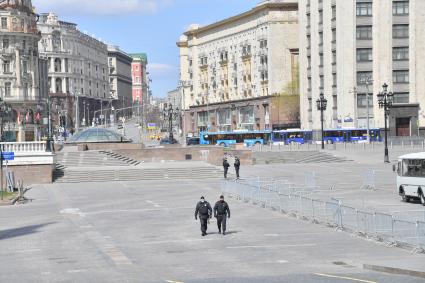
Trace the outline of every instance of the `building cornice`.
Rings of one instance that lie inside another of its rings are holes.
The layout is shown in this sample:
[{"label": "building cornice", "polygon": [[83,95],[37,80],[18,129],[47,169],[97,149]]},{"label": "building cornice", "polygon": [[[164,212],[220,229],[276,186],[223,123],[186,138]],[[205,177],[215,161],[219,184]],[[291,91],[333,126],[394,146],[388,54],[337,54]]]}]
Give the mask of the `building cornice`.
[{"label": "building cornice", "polygon": [[188,36],[192,36],[209,31],[209,30],[233,23],[237,21],[251,16],[264,10],[273,10],[280,9],[284,8],[289,11],[298,11],[298,3],[293,2],[291,3],[268,3],[262,4],[248,11],[238,15],[222,20],[212,24],[185,32],[184,35]]}]

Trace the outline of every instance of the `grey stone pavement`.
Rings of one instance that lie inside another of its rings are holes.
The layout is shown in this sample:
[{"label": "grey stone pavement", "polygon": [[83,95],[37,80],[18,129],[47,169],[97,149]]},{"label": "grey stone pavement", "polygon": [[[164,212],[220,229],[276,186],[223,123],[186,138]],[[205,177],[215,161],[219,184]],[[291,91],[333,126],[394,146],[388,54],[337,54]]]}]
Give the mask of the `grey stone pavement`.
[{"label": "grey stone pavement", "polygon": [[[386,247],[333,229],[290,218],[277,212],[229,199],[232,215],[228,223],[228,235],[223,236],[216,233],[215,221],[211,221],[208,237],[201,237],[199,223],[193,217],[195,204],[202,194],[213,204],[220,192],[219,180],[131,182],[76,184],[57,184],[46,186],[35,186],[27,195],[34,200],[26,205],[0,208],[0,282],[146,282],[150,283],[169,282],[199,283],[216,282],[342,282],[401,282],[408,283],[425,282],[424,278],[386,274],[369,271],[362,268],[362,264],[377,264],[382,265],[398,263],[398,267],[408,267],[418,270],[425,270],[425,255],[413,255],[402,249]],[[273,166],[273,171],[280,172],[279,168]],[[268,171],[259,167],[257,172]]]}]

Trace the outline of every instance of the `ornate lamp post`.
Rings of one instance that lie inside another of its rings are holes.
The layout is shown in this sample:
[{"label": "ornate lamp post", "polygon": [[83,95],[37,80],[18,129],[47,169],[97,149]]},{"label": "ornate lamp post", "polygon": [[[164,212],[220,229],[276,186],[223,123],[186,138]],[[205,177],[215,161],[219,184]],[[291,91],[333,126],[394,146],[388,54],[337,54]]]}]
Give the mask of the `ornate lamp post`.
[{"label": "ornate lamp post", "polygon": [[377,98],[378,96],[378,100],[379,108],[385,109],[384,110],[385,131],[385,144],[384,161],[385,163],[389,163],[388,144],[387,142],[388,136],[387,120],[389,116],[390,112],[390,108],[392,107],[393,101],[393,96],[394,96],[392,92],[388,92],[388,84],[384,83],[382,92],[378,93]]},{"label": "ornate lamp post", "polygon": [[180,110],[178,107],[175,109],[174,110],[172,104],[169,104],[169,108],[164,110],[164,118],[168,117],[169,135],[169,139],[172,144],[174,140],[173,131],[173,120],[180,114]]},{"label": "ornate lamp post", "polygon": [[327,107],[327,99],[324,98],[324,94],[322,92],[316,102],[318,111],[322,112],[321,113],[321,139],[322,149],[324,149],[324,124],[323,111],[325,111]]}]

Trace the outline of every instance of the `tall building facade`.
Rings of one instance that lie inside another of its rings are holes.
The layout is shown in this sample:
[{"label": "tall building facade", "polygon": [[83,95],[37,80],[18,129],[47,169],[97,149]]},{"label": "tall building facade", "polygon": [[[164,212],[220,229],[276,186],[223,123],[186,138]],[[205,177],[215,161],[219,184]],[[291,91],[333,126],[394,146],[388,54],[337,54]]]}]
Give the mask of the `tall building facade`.
[{"label": "tall building facade", "polygon": [[139,53],[135,54],[131,54],[133,61],[131,66],[132,70],[132,79],[133,85],[132,89],[133,97],[133,102],[137,103],[135,102],[146,104],[149,98],[148,88],[147,67],[148,62],[146,53]]},{"label": "tall building facade", "polygon": [[201,131],[261,130],[282,127],[282,128],[298,126],[299,113],[299,99],[296,87],[298,79],[297,73],[298,61],[298,8],[297,1],[270,1],[263,2],[249,11],[207,26],[192,25],[188,31],[183,34],[177,44],[180,50],[180,76],[183,106],[185,110],[184,117],[185,133],[197,134]]},{"label": "tall building facade", "polygon": [[394,93],[394,104],[390,114],[390,136],[418,135],[420,126],[425,126],[425,113],[422,109],[425,105],[425,95],[421,92],[425,86],[425,59],[423,55],[425,50],[425,39],[423,35],[425,28],[425,1],[419,0],[299,0],[300,31],[300,67],[301,113],[302,127],[308,129],[320,129],[320,113],[316,107],[316,101],[322,92],[329,102],[324,117],[326,128],[353,127],[367,128],[368,118],[370,127],[384,127],[384,115],[377,102],[377,94],[381,91],[384,83],[388,84],[388,89]]},{"label": "tall building facade", "polygon": [[107,107],[111,100],[109,87],[108,66],[108,56],[107,45],[91,36],[81,32],[75,24],[59,20],[58,16],[52,13],[40,15],[38,26],[42,36],[39,46],[40,55],[48,59],[48,84],[54,125],[73,130],[82,126],[90,126],[100,113],[94,113],[103,107]]},{"label": "tall building facade", "polygon": [[40,138],[40,131],[42,122],[46,115],[46,94],[40,86],[45,80],[43,70],[43,65],[39,65],[38,43],[40,39],[40,34],[37,28],[36,21],[37,17],[33,10],[32,4],[30,0],[11,0],[0,2],[0,92],[1,98],[12,106],[12,112],[9,116],[5,117],[7,122],[4,128],[7,132],[6,140],[12,141],[16,140],[21,141],[32,141]]},{"label": "tall building facade", "polygon": [[[114,108],[119,109],[128,108],[133,105],[132,90],[132,63],[133,59],[131,56],[120,50],[118,46],[109,45],[108,49],[109,80],[111,97],[113,100],[113,104]],[[121,112],[124,116],[128,116],[132,113],[131,109],[125,109]]]}]

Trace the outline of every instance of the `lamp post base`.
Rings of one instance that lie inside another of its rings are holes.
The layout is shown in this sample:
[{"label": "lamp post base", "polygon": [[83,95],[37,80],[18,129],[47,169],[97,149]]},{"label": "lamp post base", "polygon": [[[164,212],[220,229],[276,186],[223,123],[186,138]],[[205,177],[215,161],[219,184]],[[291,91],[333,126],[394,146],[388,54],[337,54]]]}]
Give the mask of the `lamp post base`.
[{"label": "lamp post base", "polygon": [[386,163],[390,163],[389,159],[388,148],[385,148],[384,162]]},{"label": "lamp post base", "polygon": [[46,152],[52,152],[54,151],[52,143],[52,139],[50,138],[47,139],[46,148]]}]

